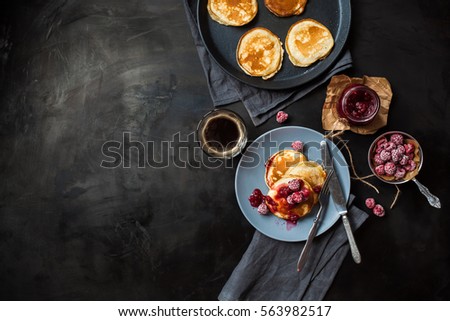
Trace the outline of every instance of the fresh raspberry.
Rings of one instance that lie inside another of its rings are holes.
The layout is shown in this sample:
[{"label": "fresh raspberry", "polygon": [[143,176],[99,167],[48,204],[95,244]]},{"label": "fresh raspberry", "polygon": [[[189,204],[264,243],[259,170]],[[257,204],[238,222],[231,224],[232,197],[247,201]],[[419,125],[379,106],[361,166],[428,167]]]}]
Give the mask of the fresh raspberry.
[{"label": "fresh raspberry", "polygon": [[396,170],[396,165],[392,162],[387,162],[384,166],[384,170],[386,175],[389,176],[393,176],[395,174]]},{"label": "fresh raspberry", "polygon": [[289,195],[286,199],[288,204],[293,205],[297,203],[295,202],[293,194]]},{"label": "fresh raspberry", "polygon": [[403,135],[399,134],[394,134],[390,137],[390,141],[397,145],[403,144]]},{"label": "fresh raspberry", "polygon": [[368,198],[365,200],[365,204],[367,208],[372,209],[375,207],[376,203],[375,204],[375,199],[373,198]]},{"label": "fresh raspberry", "polygon": [[406,170],[402,167],[397,167],[397,169],[394,176],[395,176],[395,179],[399,180],[404,178],[406,174]]},{"label": "fresh raspberry", "polygon": [[257,210],[259,214],[264,215],[268,214],[269,212],[268,206],[264,203],[262,203],[258,206]]},{"label": "fresh raspberry", "polygon": [[299,140],[292,142],[291,147],[295,150],[301,152],[303,151],[303,146],[304,146],[303,142],[299,141]]},{"label": "fresh raspberry", "polygon": [[391,160],[391,152],[387,151],[388,150],[385,150],[381,151],[379,155],[380,155],[380,157],[383,162],[387,162],[387,161]]},{"label": "fresh raspberry", "polygon": [[404,143],[405,152],[406,154],[410,154],[414,153],[415,147],[413,144],[409,143],[405,144]]},{"label": "fresh raspberry", "polygon": [[376,165],[383,165],[385,162],[381,159],[380,154],[376,154],[374,157],[374,161]]},{"label": "fresh raspberry", "polygon": [[310,194],[311,193],[309,189],[305,187],[303,187],[300,192],[303,196],[304,200],[307,200],[309,198]]},{"label": "fresh raspberry", "polygon": [[402,145],[397,145],[397,149],[396,147],[397,152],[401,155],[404,155],[406,152],[405,147]]},{"label": "fresh raspberry", "polygon": [[406,155],[402,155],[402,157],[399,162],[400,165],[404,166],[408,164],[409,163],[409,159],[411,159]]},{"label": "fresh raspberry", "polygon": [[288,182],[288,187],[289,187],[291,191],[296,192],[294,191],[299,191],[303,185],[303,180],[299,179],[293,179]]},{"label": "fresh raspberry", "polygon": [[382,205],[378,204],[376,204],[373,209],[373,214],[378,215],[376,216],[383,217],[385,215],[385,211]]},{"label": "fresh raspberry", "polygon": [[276,116],[276,120],[278,123],[282,123],[286,121],[288,118],[288,114],[282,111],[279,111]]},{"label": "fresh raspberry", "polygon": [[387,142],[385,146],[385,150],[389,152],[390,152],[396,148],[396,144],[395,144],[392,142]]},{"label": "fresh raspberry", "polygon": [[263,196],[262,192],[258,189],[254,189],[252,193],[249,197],[248,199],[252,207],[258,207],[263,201]]},{"label": "fresh raspberry", "polygon": [[394,149],[391,153],[391,158],[394,163],[398,163],[400,160],[402,156],[398,151],[398,149]]},{"label": "fresh raspberry", "polygon": [[305,199],[304,194],[303,196],[302,192],[295,192],[290,196],[292,196],[292,200],[296,203],[298,204],[299,203],[303,202]]},{"label": "fresh raspberry", "polygon": [[380,165],[378,165],[375,169],[376,174],[379,175],[385,175],[384,165],[382,164]]},{"label": "fresh raspberry", "polygon": [[287,198],[291,193],[291,191],[288,186],[283,186],[279,188],[278,194],[280,197]]}]

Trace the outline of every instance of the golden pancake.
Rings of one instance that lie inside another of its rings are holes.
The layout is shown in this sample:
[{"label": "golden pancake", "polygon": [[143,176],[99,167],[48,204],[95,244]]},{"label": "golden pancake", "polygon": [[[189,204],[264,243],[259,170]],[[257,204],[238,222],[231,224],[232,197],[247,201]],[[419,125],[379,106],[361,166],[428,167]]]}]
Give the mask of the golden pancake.
[{"label": "golden pancake", "polygon": [[[298,204],[290,205],[285,198],[279,196],[278,192],[281,187],[287,187],[289,181],[293,178],[282,178],[274,184],[267,194],[270,198],[267,200],[266,198],[266,203],[270,211],[276,216],[283,219],[292,221],[296,219],[293,218],[298,218],[302,217],[306,215],[310,212],[314,205],[314,198],[310,196],[308,199]],[[304,181],[304,187],[310,190],[312,196],[313,192],[312,189],[308,182]]]},{"label": "golden pancake", "polygon": [[328,28],[313,19],[305,19],[299,21],[291,26],[288,32],[285,43],[286,48],[290,60],[295,66],[306,67],[317,61],[325,58],[331,51],[334,45],[334,40],[332,35]]},{"label": "golden pancake", "polygon": [[283,56],[283,51],[282,44],[279,38],[269,30],[261,27],[257,27],[250,30],[243,34],[239,41],[236,52],[237,63],[245,73],[251,76],[260,77],[265,80],[274,76],[281,68]]},{"label": "golden pancake", "polygon": [[307,0],[265,0],[264,2],[267,9],[271,12],[277,16],[282,17],[286,17],[295,15],[299,15],[303,12],[307,2]]},{"label": "golden pancake", "polygon": [[208,0],[207,9],[211,18],[221,24],[229,26],[241,26],[246,24],[253,20],[257,13],[258,9],[258,5],[257,0]]},{"label": "golden pancake", "polygon": [[266,184],[269,188],[276,182],[285,176],[286,172],[291,168],[302,162],[308,161],[307,160],[306,156],[300,152],[293,150],[281,150],[270,157],[266,163],[265,180]]},{"label": "golden pancake", "polygon": [[[290,179],[295,178],[299,178],[309,183],[313,190],[321,187],[325,181],[326,177],[326,173],[322,166],[315,162],[311,161],[307,161],[297,164],[296,166],[290,167],[283,177],[285,177]],[[314,204],[318,202],[318,194],[313,191]]]}]

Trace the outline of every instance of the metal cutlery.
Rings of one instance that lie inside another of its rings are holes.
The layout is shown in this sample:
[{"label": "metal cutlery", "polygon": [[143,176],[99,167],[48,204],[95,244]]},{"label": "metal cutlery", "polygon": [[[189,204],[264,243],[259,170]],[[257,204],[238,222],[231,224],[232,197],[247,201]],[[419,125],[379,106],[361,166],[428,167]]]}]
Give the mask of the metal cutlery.
[{"label": "metal cutlery", "polygon": [[316,236],[319,225],[323,212],[327,206],[329,199],[329,184],[330,178],[333,174],[333,168],[327,173],[327,177],[325,181],[319,194],[319,199],[320,207],[315,217],[307,238],[306,243],[301,253],[297,263],[297,271],[300,272],[304,265],[306,261],[310,251],[314,237]]},{"label": "metal cutlery", "polygon": [[[342,188],[337,175],[331,175],[330,180],[329,187],[331,194],[333,198],[336,209],[341,216],[344,226],[349,242],[352,256],[355,262],[359,264],[361,261],[361,256],[355,241],[352,231],[350,223],[347,216],[347,201],[343,193]],[[334,170],[333,161],[328,148],[327,142],[324,139],[321,143],[321,151],[323,163],[323,166],[327,172]]]}]

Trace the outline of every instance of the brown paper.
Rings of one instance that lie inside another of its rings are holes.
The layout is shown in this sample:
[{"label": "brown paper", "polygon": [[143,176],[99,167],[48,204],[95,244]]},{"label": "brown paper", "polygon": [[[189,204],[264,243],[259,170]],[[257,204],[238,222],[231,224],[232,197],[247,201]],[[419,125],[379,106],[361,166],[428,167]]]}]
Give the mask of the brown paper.
[{"label": "brown paper", "polygon": [[[327,88],[327,94],[322,112],[322,125],[324,130],[332,131],[349,130],[358,134],[366,135],[375,133],[379,129],[387,125],[389,109],[393,93],[389,82],[386,78],[365,76],[362,78],[351,78],[345,75],[338,75],[332,77]],[[337,109],[339,99],[343,91],[349,84],[363,84],[374,90],[378,95],[380,99],[380,109],[373,121],[366,125],[362,126],[356,126],[351,124],[344,118],[340,118]]]}]

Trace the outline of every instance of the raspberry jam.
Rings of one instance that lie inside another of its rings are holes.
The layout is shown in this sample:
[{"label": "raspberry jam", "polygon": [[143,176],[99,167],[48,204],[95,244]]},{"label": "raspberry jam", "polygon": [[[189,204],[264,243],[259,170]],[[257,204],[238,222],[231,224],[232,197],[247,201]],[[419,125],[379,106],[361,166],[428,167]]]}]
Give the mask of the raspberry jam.
[{"label": "raspberry jam", "polygon": [[378,94],[373,90],[365,85],[355,84],[351,84],[345,88],[339,100],[338,107],[337,107],[340,117],[346,118],[352,125],[365,125],[369,123],[374,119],[380,108],[380,100]]}]

